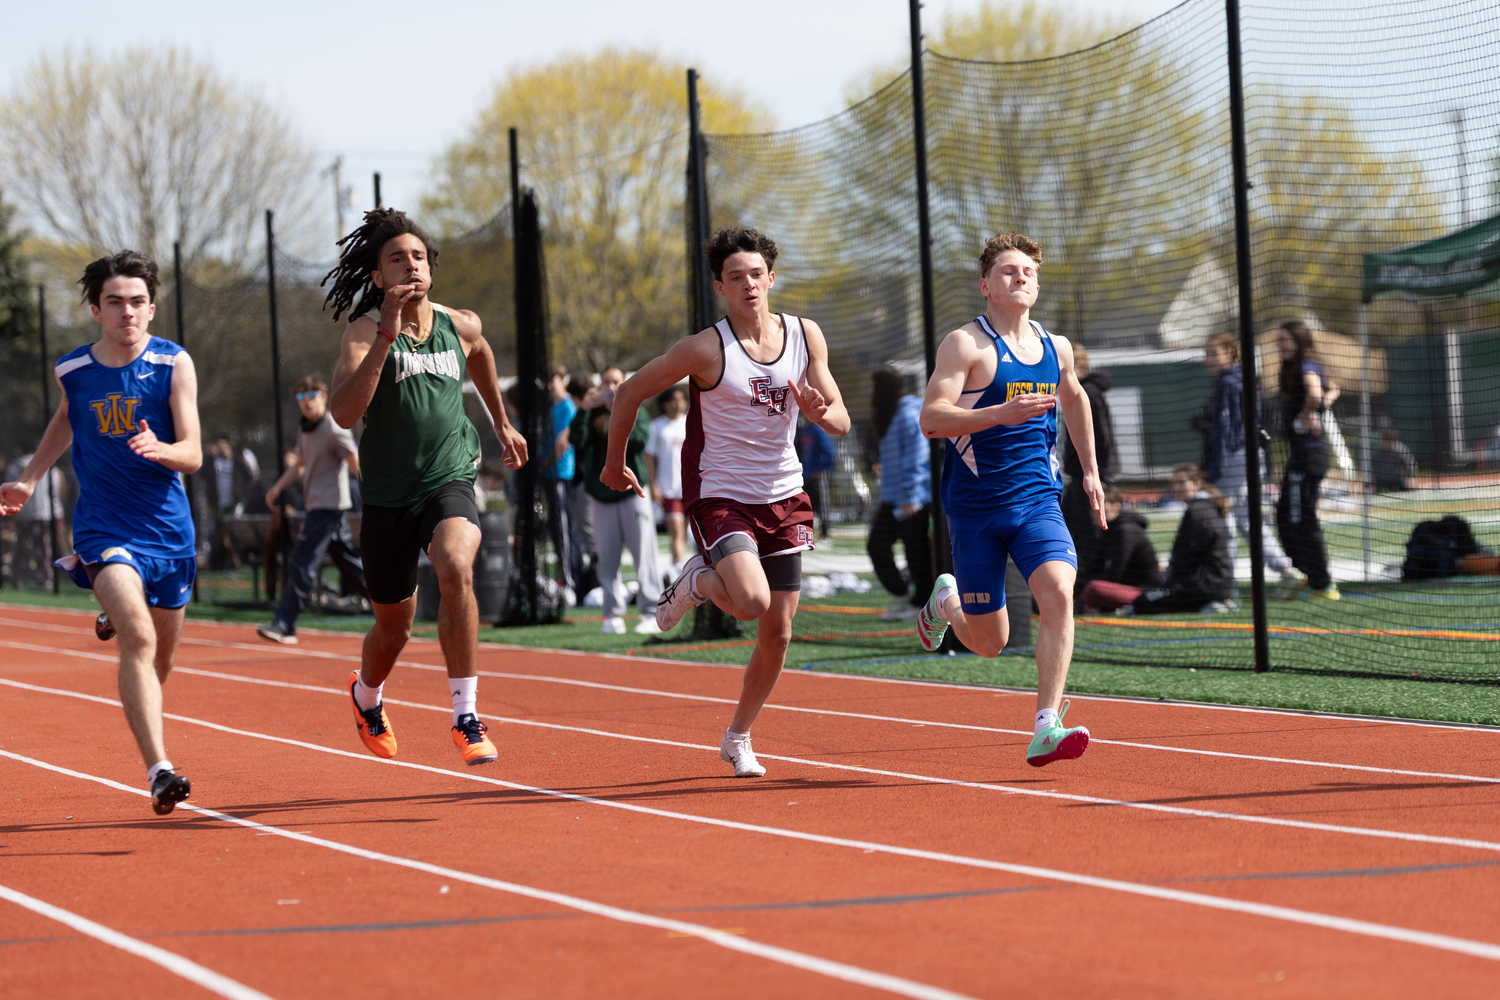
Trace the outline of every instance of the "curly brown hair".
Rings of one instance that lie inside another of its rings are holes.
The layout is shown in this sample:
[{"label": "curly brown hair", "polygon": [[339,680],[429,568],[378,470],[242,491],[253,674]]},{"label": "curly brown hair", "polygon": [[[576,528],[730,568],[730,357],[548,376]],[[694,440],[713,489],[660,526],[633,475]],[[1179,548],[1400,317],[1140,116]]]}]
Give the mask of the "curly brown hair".
[{"label": "curly brown hair", "polygon": [[1012,232],[1001,232],[992,237],[986,242],[984,250],[979,259],[981,277],[986,278],[1000,254],[1006,251],[1015,250],[1023,253],[1030,257],[1039,268],[1043,262],[1043,253],[1039,244],[1033,239],[1023,234]]},{"label": "curly brown hair", "polygon": [[704,244],[704,252],[715,280],[722,280],[722,269],[725,261],[735,253],[759,253],[764,259],[768,270],[773,269],[778,253],[777,245],[768,236],[752,228],[733,227],[719,229]]}]

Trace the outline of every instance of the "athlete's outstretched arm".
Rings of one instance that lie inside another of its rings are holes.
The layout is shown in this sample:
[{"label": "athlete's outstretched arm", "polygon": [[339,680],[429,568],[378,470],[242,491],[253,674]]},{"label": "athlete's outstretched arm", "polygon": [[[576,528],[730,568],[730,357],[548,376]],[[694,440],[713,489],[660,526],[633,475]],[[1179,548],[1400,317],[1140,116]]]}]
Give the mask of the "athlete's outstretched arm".
[{"label": "athlete's outstretched arm", "polygon": [[197,471],[202,463],[201,431],[196,399],[197,395],[196,368],[189,355],[183,352],[178,354],[172,371],[169,405],[173,420],[174,443],[169,444],[160,440],[144,419],[138,423],[138,433],[127,441],[128,446],[136,455],[159,464],[175,472],[191,474]]},{"label": "athlete's outstretched arm", "polygon": [[1101,529],[1109,530],[1104,508],[1103,490],[1097,468],[1091,407],[1088,398],[1077,377],[1071,345],[1065,338],[1054,335],[1053,342],[1057,352],[1060,371],[1058,394],[1069,437],[1078,455],[1083,472],[1083,488],[1090,502],[1094,517]]},{"label": "athlete's outstretched arm", "polygon": [[994,426],[1020,424],[1056,406],[1056,397],[1050,394],[1034,393],[1021,394],[1003,404],[971,409],[958,405],[970,373],[980,359],[980,350],[973,335],[961,328],[948,334],[939,346],[934,373],[928,384],[920,418],[922,431],[928,438],[953,437],[976,433]]},{"label": "athlete's outstretched arm", "polygon": [[809,419],[831,435],[845,436],[851,428],[851,420],[827,364],[827,344],[819,326],[811,320],[802,319],[809,357],[804,386],[791,385],[791,391],[800,409]]},{"label": "athlete's outstretched arm", "polygon": [[491,415],[495,432],[503,447],[503,459],[508,468],[518,469],[527,463],[528,448],[525,437],[510,424],[502,402],[492,349],[482,335],[482,327],[478,315],[469,310],[449,310],[466,354],[466,371]]},{"label": "athlete's outstretched arm", "polygon": [[12,516],[19,512],[33,494],[37,484],[72,442],[72,432],[68,417],[69,409],[68,398],[64,389],[59,408],[49,422],[43,436],[26,469],[18,481],[0,484],[0,516]]},{"label": "athlete's outstretched arm", "polygon": [[665,354],[650,361],[623,383],[616,391],[612,406],[606,462],[599,480],[614,490],[633,490],[643,498],[646,491],[624,462],[628,440],[634,428],[640,406],[643,402],[687,378],[694,378],[701,384],[716,383],[722,370],[718,333],[713,328],[680,340]]}]

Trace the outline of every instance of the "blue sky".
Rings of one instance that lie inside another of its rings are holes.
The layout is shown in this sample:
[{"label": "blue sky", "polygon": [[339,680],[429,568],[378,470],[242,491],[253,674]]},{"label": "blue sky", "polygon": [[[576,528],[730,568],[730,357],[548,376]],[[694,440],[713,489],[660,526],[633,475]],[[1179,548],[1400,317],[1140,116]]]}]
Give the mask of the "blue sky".
[{"label": "blue sky", "polygon": [[[423,191],[430,157],[464,134],[495,82],[510,68],[610,45],[658,50],[754,94],[775,114],[782,128],[813,122],[842,108],[845,86],[874,66],[901,60],[909,50],[907,4],[901,0],[759,0],[753,5],[707,4],[697,0],[575,0],[396,3],[383,0],[362,3],[267,0],[248,5],[156,0],[145,17],[116,2],[73,0],[62,3],[13,5],[6,15],[5,44],[0,47],[0,89],[5,90],[40,55],[87,44],[106,52],[134,44],[175,43],[213,61],[228,77],[257,89],[294,122],[326,163],[343,156],[346,181],[356,184],[357,203],[369,207],[371,172],[381,170],[385,203],[410,206]],[[1118,15],[1138,23],[1172,8],[1178,0],[1061,0],[1081,15]],[[979,0],[927,0],[922,16],[932,26],[947,12],[977,9]]]}]

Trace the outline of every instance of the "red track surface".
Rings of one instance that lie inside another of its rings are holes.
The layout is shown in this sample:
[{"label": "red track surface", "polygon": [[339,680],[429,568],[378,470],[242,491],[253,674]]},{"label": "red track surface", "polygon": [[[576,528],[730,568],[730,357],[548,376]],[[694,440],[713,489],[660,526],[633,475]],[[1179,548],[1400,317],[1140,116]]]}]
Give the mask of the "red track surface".
[{"label": "red track surface", "polygon": [[[359,637],[310,633],[293,649],[257,643],[250,628],[191,624],[166,696],[170,755],[195,784],[191,809],[157,819],[142,796],[143,770],[122,718],[115,699],[114,646],[98,643],[84,615],[0,607],[0,784],[0,886],[67,911],[276,998],[420,996],[823,997],[898,995],[1125,997],[1476,997],[1500,994],[1500,732],[1079,698],[1068,721],[1089,725],[1096,740],[1083,759],[1034,770],[1023,763],[1032,698],[989,690],[788,672],[755,728],[766,779],[734,781],[716,754],[739,678],[725,667],[492,647],[481,650],[481,670],[539,678],[485,677],[479,705],[502,752],[498,764],[465,769],[449,741],[446,700],[436,643],[414,641],[385,691],[402,756],[388,763],[363,755],[341,685],[358,656]],[[0,899],[0,996],[13,997],[229,996],[6,899]],[[730,932],[704,940],[693,927]]]}]

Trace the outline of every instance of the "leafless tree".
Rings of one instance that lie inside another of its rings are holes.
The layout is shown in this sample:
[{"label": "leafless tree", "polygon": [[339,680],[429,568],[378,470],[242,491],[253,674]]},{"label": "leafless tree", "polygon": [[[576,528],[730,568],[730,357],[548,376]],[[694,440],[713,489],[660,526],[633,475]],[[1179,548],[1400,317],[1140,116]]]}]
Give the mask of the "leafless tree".
[{"label": "leafless tree", "polygon": [[132,246],[169,261],[172,241],[181,241],[185,261],[193,265],[235,265],[261,253],[264,209],[277,210],[278,233],[295,242],[298,227],[314,222],[312,195],[315,176],[310,150],[283,116],[258,96],[223,79],[213,66],[175,47],[134,47],[104,57],[88,48],[40,58],[20,79],[0,106],[0,160],[8,169],[12,196],[43,235],[97,252]]}]

